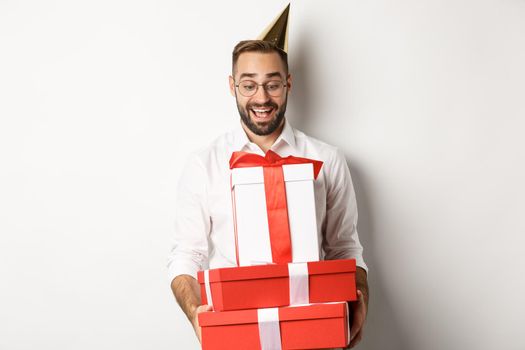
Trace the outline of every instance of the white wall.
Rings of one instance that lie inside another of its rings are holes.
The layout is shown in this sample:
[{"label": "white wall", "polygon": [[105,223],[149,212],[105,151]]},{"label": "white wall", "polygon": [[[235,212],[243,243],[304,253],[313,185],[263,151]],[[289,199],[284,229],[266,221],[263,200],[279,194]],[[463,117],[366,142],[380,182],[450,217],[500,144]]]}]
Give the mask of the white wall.
[{"label": "white wall", "polygon": [[[0,349],[198,349],[190,328],[170,293],[164,265],[173,228],[175,185],[186,154],[236,124],[238,116],[227,86],[231,49],[238,40],[254,37],[287,3],[283,1],[176,2],[172,1],[103,1],[77,2],[63,1],[0,1]],[[359,228],[370,269],[371,306],[365,338],[359,349],[525,349],[522,327],[525,323],[524,240],[525,224],[522,215],[525,171],[524,158],[525,2],[517,0],[453,1],[303,1],[291,4],[290,57],[295,83],[288,112],[297,127],[345,150],[355,182],[360,212]]]}]

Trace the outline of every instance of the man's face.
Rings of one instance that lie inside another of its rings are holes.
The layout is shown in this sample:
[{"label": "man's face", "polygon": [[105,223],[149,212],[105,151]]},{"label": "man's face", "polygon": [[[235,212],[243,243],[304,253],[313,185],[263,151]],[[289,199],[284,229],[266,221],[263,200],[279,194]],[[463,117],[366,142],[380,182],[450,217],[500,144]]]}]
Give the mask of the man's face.
[{"label": "man's face", "polygon": [[[232,95],[236,97],[237,106],[243,123],[256,135],[271,135],[281,124],[285,115],[288,93],[291,87],[291,76],[287,73],[279,55],[275,52],[269,53],[245,52],[239,56],[234,73],[234,77],[230,76],[230,90]],[[286,85],[282,94],[278,97],[270,96],[262,86],[258,86],[257,91],[253,96],[249,97],[243,96],[235,86],[247,80],[253,81],[258,84],[262,84],[272,81],[280,81]]]}]

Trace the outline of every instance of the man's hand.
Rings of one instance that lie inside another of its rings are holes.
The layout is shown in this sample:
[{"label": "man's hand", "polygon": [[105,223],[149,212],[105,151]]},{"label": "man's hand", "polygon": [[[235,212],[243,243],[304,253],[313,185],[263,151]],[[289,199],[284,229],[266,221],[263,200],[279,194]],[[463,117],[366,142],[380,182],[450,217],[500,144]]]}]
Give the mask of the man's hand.
[{"label": "man's hand", "polygon": [[363,334],[363,330],[368,310],[368,290],[367,273],[362,267],[357,267],[356,272],[357,301],[349,303],[352,320],[350,321],[351,329],[351,336],[349,345],[347,349],[353,348],[361,341]]},{"label": "man's hand", "polygon": [[212,311],[213,310],[211,306],[207,305],[199,305],[195,310],[193,314],[191,322],[195,332],[199,341],[199,343],[202,343],[201,338],[201,328],[198,322],[198,315],[202,312]]},{"label": "man's hand", "polygon": [[358,300],[349,304],[352,311],[351,314],[353,317],[351,323],[351,334],[350,343],[347,349],[353,348],[359,343],[362,338],[364,324],[366,319],[367,311],[367,306],[363,294],[359,289],[357,292]]}]

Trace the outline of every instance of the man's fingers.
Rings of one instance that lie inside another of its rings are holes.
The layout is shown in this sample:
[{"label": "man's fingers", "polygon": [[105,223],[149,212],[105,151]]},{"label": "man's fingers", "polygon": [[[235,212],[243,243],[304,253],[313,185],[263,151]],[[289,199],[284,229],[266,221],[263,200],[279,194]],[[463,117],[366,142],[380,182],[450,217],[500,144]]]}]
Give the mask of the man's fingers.
[{"label": "man's fingers", "polygon": [[357,345],[360,341],[362,337],[362,331],[358,332],[350,343],[348,348],[352,348]]},{"label": "man's fingers", "polygon": [[203,312],[212,311],[213,311],[213,307],[209,305],[201,305],[197,307],[194,318],[194,323],[195,321],[196,326],[199,326],[198,319],[198,315]]},{"label": "man's fingers", "polygon": [[201,305],[199,306],[198,306],[195,313],[195,317],[197,317],[198,314],[202,312],[212,311],[213,309],[213,307],[209,305]]},{"label": "man's fingers", "polygon": [[362,327],[364,322],[365,305],[363,293],[359,290],[357,290],[357,294],[358,300],[354,303],[352,307],[353,311],[353,317],[351,325],[351,336],[350,341],[352,342],[356,337],[360,336]]},{"label": "man's fingers", "polygon": [[212,311],[214,309],[210,306],[208,305],[199,305],[195,310],[195,312],[193,318],[192,323],[195,329],[195,330],[198,334],[200,337],[200,328],[198,316],[200,313],[208,311]]},{"label": "man's fingers", "polygon": [[214,308],[210,305],[203,305],[199,306],[200,310],[199,312],[212,311],[213,309]]},{"label": "man's fingers", "polygon": [[358,289],[357,292],[357,300],[352,303],[353,319],[352,317],[350,343],[348,349],[352,348],[357,345],[360,341],[362,337],[364,323],[366,316],[366,306],[363,293]]},{"label": "man's fingers", "polygon": [[201,344],[201,328],[199,324],[198,315],[203,312],[212,311],[213,311],[213,307],[209,305],[202,305],[198,306],[195,312],[194,321],[194,329],[198,339]]},{"label": "man's fingers", "polygon": [[353,319],[351,328],[350,332],[351,334],[350,341],[352,341],[360,334],[362,326],[362,321],[360,317],[354,314],[354,318]]},{"label": "man's fingers", "polygon": [[360,291],[362,290],[357,289],[357,295],[359,302],[363,302],[364,304],[364,296],[362,292]]}]

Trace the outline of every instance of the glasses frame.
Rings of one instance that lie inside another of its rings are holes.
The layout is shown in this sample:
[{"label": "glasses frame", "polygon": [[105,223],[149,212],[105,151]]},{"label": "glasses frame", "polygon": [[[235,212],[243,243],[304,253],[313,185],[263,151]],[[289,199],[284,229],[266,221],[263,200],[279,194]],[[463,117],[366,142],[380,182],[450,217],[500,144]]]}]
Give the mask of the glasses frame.
[{"label": "glasses frame", "polygon": [[[262,86],[264,90],[269,96],[274,97],[280,97],[283,95],[284,91],[280,94],[276,96],[271,94],[266,88],[266,85],[270,83],[271,82],[279,82],[285,89],[288,88],[288,84],[284,82],[281,80],[276,80],[278,79],[268,81],[260,84],[252,80],[246,79],[248,80],[243,80],[238,83],[234,85],[238,90],[241,95],[245,97],[252,97],[257,94],[260,85],[261,86]],[[239,88],[239,85],[244,82],[252,82],[256,85],[256,89],[254,90],[253,94],[248,96],[243,94]]]}]

